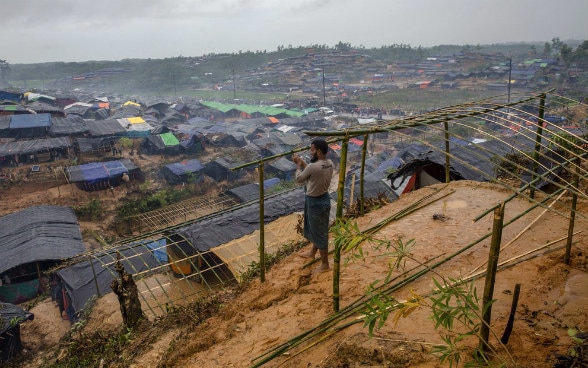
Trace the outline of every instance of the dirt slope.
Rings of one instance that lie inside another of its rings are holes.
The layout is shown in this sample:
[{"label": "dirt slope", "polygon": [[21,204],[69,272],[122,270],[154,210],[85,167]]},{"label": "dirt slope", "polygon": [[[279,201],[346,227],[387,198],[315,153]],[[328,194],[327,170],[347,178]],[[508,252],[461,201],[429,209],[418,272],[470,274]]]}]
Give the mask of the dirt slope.
[{"label": "dirt slope", "polygon": [[[567,235],[568,218],[552,213],[544,213],[539,207],[504,229],[500,262],[508,261],[508,267],[501,269],[497,275],[492,316],[491,344],[497,352],[495,360],[517,367],[552,367],[555,361],[554,353],[566,354],[571,341],[567,335],[568,328],[588,329],[588,294],[585,286],[588,282],[588,236],[584,231],[574,237],[571,266],[562,263],[565,239],[543,249],[540,248]],[[227,299],[215,314],[200,324],[193,323],[167,324],[165,328],[147,329],[135,337],[123,366],[142,367],[248,367],[259,361],[260,356],[317,326],[333,315],[333,272],[313,273],[314,265],[305,268],[305,259],[293,254],[270,270],[264,283],[253,281],[244,292],[233,299]],[[488,233],[492,227],[493,215],[489,214],[479,221],[473,222],[474,217],[508,197],[509,193],[497,185],[462,181],[427,188],[402,196],[399,200],[356,220],[362,230],[371,227],[428,195],[437,200],[387,225],[374,236],[380,239],[416,240],[404,267],[413,273],[419,262],[432,265]],[[432,367],[439,366],[439,360],[430,354],[432,345],[442,343],[439,332],[435,331],[428,302],[394,325],[391,315],[385,325],[370,338],[363,322],[350,324],[361,316],[361,311],[353,312],[301,344],[293,347],[264,365],[268,367]],[[377,249],[371,244],[364,244],[365,259],[353,261],[346,254],[341,265],[340,306],[341,311],[363,296],[369,284],[384,277],[393,258],[382,249]],[[405,300],[412,291],[425,296],[434,288],[433,279],[465,277],[483,267],[488,257],[489,237],[392,294],[397,300]],[[120,320],[117,304],[104,297],[93,311],[87,329],[117,330]],[[23,341],[28,350],[50,345],[49,341],[39,342],[39,336],[47,336],[51,326],[41,327],[35,321],[23,325]],[[514,286],[521,283],[521,292],[512,335],[506,349],[498,342],[508,319]],[[530,206],[525,199],[515,199],[507,204],[505,214],[506,222]],[[479,342],[473,338],[464,343],[463,359],[469,360],[468,351]],[[587,229],[587,219],[577,216],[575,231]],[[553,207],[565,213],[568,197]],[[484,286],[482,277],[474,281],[480,297]],[[587,203],[580,201],[580,213],[588,213]],[[35,361],[40,364],[42,352],[38,352]]]}]

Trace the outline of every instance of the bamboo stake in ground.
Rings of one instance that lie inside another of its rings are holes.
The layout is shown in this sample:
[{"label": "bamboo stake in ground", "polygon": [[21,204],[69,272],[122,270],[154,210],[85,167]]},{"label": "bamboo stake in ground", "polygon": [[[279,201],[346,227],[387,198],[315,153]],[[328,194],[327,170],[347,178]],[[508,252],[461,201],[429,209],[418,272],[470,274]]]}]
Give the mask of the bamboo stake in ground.
[{"label": "bamboo stake in ground", "polygon": [[[575,218],[577,202],[577,194],[574,192],[572,196],[572,207],[570,215],[568,231],[568,236],[567,240],[565,253],[564,258],[564,263],[569,266],[570,260],[571,248]],[[574,175],[574,188],[579,189],[579,175],[580,167],[579,169],[580,161],[579,156],[576,160],[576,169]]]},{"label": "bamboo stake in ground", "polygon": [[503,335],[501,339],[502,344],[507,344],[509,340],[510,335],[512,331],[514,320],[516,309],[517,308],[520,291],[521,283],[516,283],[515,287],[511,309],[508,321]]},{"label": "bamboo stake in ground", "polygon": [[485,353],[489,350],[489,346],[488,342],[490,329],[491,312],[492,308],[491,304],[492,300],[500,250],[500,246],[502,234],[505,206],[503,202],[494,212],[494,216],[493,229],[490,249],[488,258],[488,262],[482,306],[482,319],[483,319],[480,331],[480,340],[479,349],[481,353]]},{"label": "bamboo stake in ground", "polygon": [[[543,210],[541,214],[539,215],[529,224],[522,230],[512,239],[505,245],[501,249],[501,251],[505,249],[513,243],[521,236],[545,214],[554,204],[558,202],[565,192],[566,191],[562,191],[559,195],[547,208]],[[474,274],[477,270],[486,265],[487,261],[484,262],[472,270],[469,275],[470,275]]]},{"label": "bamboo stake in ground", "polygon": [[[346,137],[342,142],[339,172],[339,179],[337,193],[338,196],[336,214],[336,221],[342,221],[343,215],[343,203],[347,156],[349,138]],[[333,308],[334,312],[339,312],[339,303],[340,299],[339,290],[340,266],[341,258],[341,247],[335,245],[333,260]]]}]

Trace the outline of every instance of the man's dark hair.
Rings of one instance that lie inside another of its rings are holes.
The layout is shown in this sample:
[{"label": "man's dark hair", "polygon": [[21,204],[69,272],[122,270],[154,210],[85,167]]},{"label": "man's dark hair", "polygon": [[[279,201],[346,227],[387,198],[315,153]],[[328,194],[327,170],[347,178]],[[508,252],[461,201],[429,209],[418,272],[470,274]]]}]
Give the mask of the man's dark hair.
[{"label": "man's dark hair", "polygon": [[325,156],[327,153],[329,148],[327,143],[325,140],[321,139],[316,139],[311,142],[311,145],[314,145],[317,150],[320,150]]}]

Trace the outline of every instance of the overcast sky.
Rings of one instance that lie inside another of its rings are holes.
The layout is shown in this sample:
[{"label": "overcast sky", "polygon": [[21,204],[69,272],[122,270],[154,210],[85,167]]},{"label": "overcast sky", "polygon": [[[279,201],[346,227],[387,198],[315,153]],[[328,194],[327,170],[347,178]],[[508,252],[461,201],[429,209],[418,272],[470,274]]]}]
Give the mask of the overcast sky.
[{"label": "overcast sky", "polygon": [[491,1],[471,0],[105,0],[98,1],[79,0],[2,0],[0,4],[0,32],[1,38],[0,59],[12,64],[57,61],[120,60],[127,58],[158,58],[244,51],[275,51],[279,45],[306,46],[315,44],[333,46],[340,41],[356,46],[374,47],[396,44],[427,47],[444,44],[470,45],[512,42],[550,42],[555,36],[563,40],[588,40],[588,0],[495,0]]}]

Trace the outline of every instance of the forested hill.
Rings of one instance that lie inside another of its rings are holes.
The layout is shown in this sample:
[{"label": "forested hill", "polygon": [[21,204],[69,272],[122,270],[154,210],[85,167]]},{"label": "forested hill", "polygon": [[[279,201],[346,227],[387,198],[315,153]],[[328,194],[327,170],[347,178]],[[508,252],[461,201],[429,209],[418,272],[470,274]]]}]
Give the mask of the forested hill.
[{"label": "forested hill", "polygon": [[[336,54],[343,55],[359,55],[375,65],[373,69],[367,68],[369,72],[379,70],[388,65],[412,63],[416,64],[429,57],[447,57],[474,53],[497,56],[505,61],[509,58],[520,61],[531,58],[556,58],[562,56],[572,57],[576,48],[588,49],[588,41],[567,41],[568,45],[556,38],[550,42],[483,45],[444,45],[427,48],[398,44],[369,49],[362,46],[355,46],[341,42],[332,47],[324,45],[297,46],[280,46],[274,51],[259,50],[225,54],[210,54],[192,57],[180,56],[161,59],[127,59],[116,61],[56,62],[33,64],[10,64],[10,60],[0,60],[2,71],[0,78],[0,88],[11,88],[23,90],[39,89],[69,90],[77,88],[127,94],[143,93],[180,95],[183,91],[231,84],[237,80],[240,84],[259,85],[273,82],[259,69],[269,64],[302,57],[306,55]],[[345,68],[345,62],[335,67],[328,60],[320,64],[315,65],[315,69],[327,73],[336,73],[338,68]],[[363,79],[364,75],[355,75],[351,73],[349,78]]]}]

